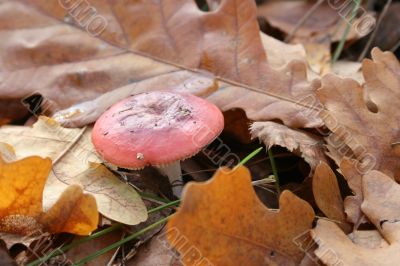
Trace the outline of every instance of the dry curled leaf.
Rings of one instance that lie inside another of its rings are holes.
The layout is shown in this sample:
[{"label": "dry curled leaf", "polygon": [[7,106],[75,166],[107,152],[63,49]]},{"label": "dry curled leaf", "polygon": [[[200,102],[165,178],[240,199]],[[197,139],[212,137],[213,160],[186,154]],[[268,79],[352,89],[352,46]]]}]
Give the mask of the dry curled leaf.
[{"label": "dry curled leaf", "polygon": [[130,186],[122,182],[104,166],[100,164],[102,161],[97,155],[92,144],[90,136],[91,129],[70,129],[64,128],[54,121],[45,117],[41,117],[33,127],[11,126],[5,126],[0,129],[0,141],[10,144],[15,148],[18,158],[36,155],[51,158],[54,162],[53,171],[51,172],[44,190],[44,208],[49,209],[69,184],[79,184],[85,192],[92,194],[96,199],[98,207],[100,213],[107,217],[125,224],[137,224],[147,219],[147,213],[145,205],[135,190]]},{"label": "dry curled leaf", "polygon": [[26,235],[43,231],[54,233],[66,232],[81,235],[88,235],[97,228],[99,214],[97,210],[96,200],[90,194],[84,194],[81,188],[77,185],[69,186],[62,194],[53,206],[49,210],[44,212],[42,206],[42,194],[46,180],[51,170],[52,163],[50,159],[32,156],[13,162],[6,162],[0,158],[0,190],[2,196],[0,199],[0,231],[13,234]]},{"label": "dry curled leaf", "polygon": [[280,210],[276,212],[265,207],[258,198],[252,187],[250,173],[247,168],[241,166],[232,170],[225,168],[218,170],[212,179],[205,183],[201,184],[192,183],[188,184],[184,191],[182,204],[178,211],[169,221],[167,227],[167,240],[180,252],[182,262],[186,265],[199,265],[203,263],[211,263],[215,265],[294,265],[302,260],[304,253],[292,242],[295,238],[311,228],[314,217],[314,212],[307,202],[300,199],[289,191],[284,191],[280,198]]},{"label": "dry curled leaf", "polygon": [[[208,97],[222,109],[243,108],[250,119],[278,119],[291,126],[298,127],[314,127],[323,125],[318,116],[308,117],[306,111],[308,107],[297,104],[298,99],[313,93],[319,82],[310,84],[307,80],[305,63],[294,59],[285,67],[277,70],[269,66],[259,32],[254,1],[224,0],[216,11],[207,13],[200,11],[194,0],[146,1],[119,1],[110,5],[104,0],[90,1],[99,18],[106,20],[106,26],[95,38],[86,32],[89,27],[74,16],[70,1],[55,1],[39,0],[19,1],[9,0],[2,3],[1,7],[0,27],[6,29],[2,34],[5,41],[1,45],[3,52],[0,62],[4,62],[0,80],[0,98],[15,101],[36,91],[42,94],[52,104],[52,109],[65,108],[78,102],[90,100],[106,92],[129,85],[134,86],[136,82],[179,71],[186,68],[197,69],[204,69],[224,78],[221,88]],[[173,63],[169,64],[161,62],[155,58]]]},{"label": "dry curled leaf", "polygon": [[[399,124],[400,118],[397,106],[400,100],[400,64],[394,55],[389,52],[382,52],[378,49],[374,49],[372,53],[373,60],[364,59],[362,69],[366,83],[363,88],[355,81],[351,79],[342,79],[333,75],[327,75],[322,80],[322,87],[316,92],[325,109],[320,110],[320,116],[336,138],[348,146],[354,154],[358,162],[355,166],[360,173],[365,173],[372,169],[377,169],[400,181],[400,145],[395,144],[400,140],[400,131]],[[343,148],[343,144],[335,147],[338,152]]]},{"label": "dry curled leaf", "polygon": [[331,222],[323,220],[319,220],[317,226],[312,232],[313,238],[319,246],[315,253],[326,265],[352,265],[356,266],[375,265],[393,266],[398,265],[400,250],[400,186],[388,176],[376,170],[372,170],[363,176],[363,188],[364,200],[362,206],[362,210],[369,219],[384,238],[388,245],[379,241],[378,248],[365,247],[365,244],[357,245],[342,232],[338,226]]},{"label": "dry curled leaf", "polygon": [[319,163],[322,161],[327,162],[326,158],[324,154],[323,139],[316,135],[302,131],[289,128],[283,125],[273,122],[255,122],[249,127],[253,138],[259,138],[268,147],[276,145],[287,148],[288,150],[297,154],[304,158],[304,159],[310,166],[313,172]]}]

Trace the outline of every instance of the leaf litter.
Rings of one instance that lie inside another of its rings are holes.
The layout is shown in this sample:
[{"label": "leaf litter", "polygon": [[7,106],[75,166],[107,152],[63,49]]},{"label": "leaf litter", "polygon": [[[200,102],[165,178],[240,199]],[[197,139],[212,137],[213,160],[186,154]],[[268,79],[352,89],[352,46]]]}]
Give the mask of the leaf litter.
[{"label": "leaf litter", "polygon": [[[141,265],[150,265],[164,259],[176,264],[191,265],[198,263],[217,265],[305,265],[316,262],[328,265],[396,265],[398,250],[398,198],[400,130],[397,106],[400,86],[400,64],[394,53],[372,49],[372,59],[365,59],[360,63],[352,61],[365,38],[352,28],[345,41],[346,60],[330,64],[332,44],[342,40],[346,23],[327,3],[307,15],[319,2],[269,2],[256,6],[252,0],[207,1],[212,11],[204,12],[191,0],[111,2],[100,0],[90,2],[97,15],[106,20],[107,27],[95,37],[67,3],[41,0],[18,1],[4,0],[0,5],[1,48],[0,59],[0,139],[2,194],[1,200],[0,231],[25,235],[37,227],[56,235],[61,231],[84,236],[97,228],[98,212],[115,222],[139,226],[131,228],[142,230],[160,225],[164,218],[149,216],[144,203],[134,188],[115,175],[121,169],[108,169],[94,152],[90,138],[91,124],[114,103],[130,95],[148,91],[166,89],[192,93],[213,102],[224,112],[242,110],[246,117],[226,120],[235,125],[220,136],[239,154],[257,144],[248,139],[250,134],[269,148],[279,146],[287,149],[286,154],[273,156],[277,164],[270,168],[264,166],[266,158],[259,155],[247,164],[251,171],[242,166],[232,169],[220,168],[206,183],[187,183],[181,206],[168,222],[164,233],[168,242],[148,235],[150,253],[141,247],[133,260]],[[89,252],[110,258],[111,254],[101,248],[118,240],[103,241],[98,238]],[[212,164],[215,169],[215,155],[207,164],[204,153],[190,159],[190,170]],[[8,250],[19,241],[27,246],[35,240],[14,239],[2,233],[0,238],[6,241]],[[303,157],[309,170],[294,167],[283,158]],[[91,218],[78,226],[73,211],[80,208],[85,213],[90,213]],[[158,191],[148,197],[154,203],[163,204],[166,198]],[[278,166],[283,193],[276,193],[277,176],[270,169]],[[124,261],[124,250],[118,249],[110,261]],[[266,23],[261,34],[256,15],[262,15]],[[66,254],[74,260],[86,260],[73,250]],[[383,25],[388,25],[397,17],[385,16]],[[291,43],[276,39],[276,29]],[[56,120],[45,117],[34,118],[29,112],[51,116]],[[288,177],[299,173],[304,176],[300,182]],[[40,181],[40,187],[24,181],[31,180]],[[11,197],[13,190],[26,196]],[[132,255],[142,241],[129,249]],[[206,154],[219,153],[210,146]],[[308,245],[296,242],[303,236]],[[40,104],[26,105],[32,98]],[[252,178],[258,184],[252,189]],[[197,173],[188,173],[188,180]],[[30,188],[20,192],[20,186]],[[71,219],[61,223],[59,219]]]}]

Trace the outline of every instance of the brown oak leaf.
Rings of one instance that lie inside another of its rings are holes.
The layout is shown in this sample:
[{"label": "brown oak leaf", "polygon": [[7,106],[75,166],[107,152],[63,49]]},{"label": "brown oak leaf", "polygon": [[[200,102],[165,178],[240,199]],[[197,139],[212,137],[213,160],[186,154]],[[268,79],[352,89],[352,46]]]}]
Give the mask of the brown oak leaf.
[{"label": "brown oak leaf", "polygon": [[400,186],[388,176],[376,170],[372,170],[363,176],[363,188],[364,200],[361,207],[365,214],[384,238],[385,242],[378,241],[379,243],[376,248],[369,247],[364,244],[358,244],[353,242],[350,238],[345,235],[335,223],[324,220],[319,220],[316,228],[312,230],[312,234],[314,241],[318,244],[318,248],[315,253],[321,261],[328,265],[352,265],[356,266],[360,265],[378,265],[391,266],[398,265],[400,250]]},{"label": "brown oak leaf", "polygon": [[250,172],[243,165],[232,170],[225,168],[218,170],[212,179],[203,184],[189,183],[184,191],[182,204],[178,211],[169,221],[167,227],[167,240],[180,252],[182,262],[186,265],[202,265],[207,262],[216,265],[295,265],[301,261],[304,256],[303,251],[294,243],[294,239],[311,229],[314,213],[310,205],[287,190],[280,195],[280,210],[276,212],[265,207],[258,198],[252,187]]},{"label": "brown oak leaf", "polygon": [[[382,52],[377,48],[372,51],[373,60],[365,59],[362,68],[366,83],[363,88],[355,81],[351,79],[342,79],[333,75],[327,75],[322,80],[322,87],[316,92],[325,109],[320,110],[320,115],[337,140],[336,144],[344,143],[350,148],[358,162],[354,167],[362,174],[374,169],[380,170],[400,182],[400,148],[398,144],[400,137],[400,130],[399,126],[400,116],[397,107],[400,100],[400,64],[394,55],[389,52]],[[335,150],[340,150],[344,145],[337,145]]]}]

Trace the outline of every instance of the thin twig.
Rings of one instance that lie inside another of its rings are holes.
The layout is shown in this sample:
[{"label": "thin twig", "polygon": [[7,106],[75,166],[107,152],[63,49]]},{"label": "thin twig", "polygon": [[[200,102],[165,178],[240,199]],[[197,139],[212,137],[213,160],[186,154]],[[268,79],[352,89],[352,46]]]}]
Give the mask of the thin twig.
[{"label": "thin twig", "polygon": [[292,30],[284,40],[284,42],[289,42],[293,37],[298,30],[313,14],[318,8],[325,0],[318,0],[310,9],[298,22]]},{"label": "thin twig", "polygon": [[388,0],[385,5],[380,15],[373,31],[369,38],[367,43],[363,50],[358,59],[358,61],[361,61],[366,55],[372,43],[375,38],[381,23],[386,14],[389,9],[390,4],[391,6],[392,0]]}]

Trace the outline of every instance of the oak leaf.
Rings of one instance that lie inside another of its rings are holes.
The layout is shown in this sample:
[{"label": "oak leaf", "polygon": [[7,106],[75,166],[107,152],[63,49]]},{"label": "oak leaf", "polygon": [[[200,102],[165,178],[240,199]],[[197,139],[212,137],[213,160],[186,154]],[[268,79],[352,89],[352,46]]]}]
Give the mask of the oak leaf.
[{"label": "oak leaf", "polygon": [[58,123],[51,119],[43,117],[40,117],[38,121],[33,127],[13,126],[3,126],[0,130],[0,141],[5,142],[13,146],[16,150],[17,158],[21,158],[34,155],[51,158],[54,164],[43,192],[44,198],[44,209],[49,209],[69,184],[77,184],[81,186],[85,192],[92,194],[96,199],[98,207],[100,213],[109,218],[127,224],[137,224],[147,219],[147,213],[145,205],[135,190],[130,186],[121,181],[112,173],[105,166],[101,165],[102,161],[97,155],[91,141],[91,129],[69,129],[61,127]]},{"label": "oak leaf", "polygon": [[322,161],[326,162],[327,160],[324,154],[323,139],[317,135],[302,131],[288,128],[280,124],[273,122],[254,122],[250,127],[252,138],[259,138],[268,148],[275,145],[281,146],[286,148],[290,151],[299,155],[309,164],[312,170],[311,173],[314,171],[318,164]]},{"label": "oak leaf", "polygon": [[66,232],[81,235],[88,235],[97,228],[99,214],[98,216],[96,201],[93,196],[83,193],[82,189],[77,185],[69,186],[50,209],[44,212],[42,206],[42,196],[43,190],[47,177],[50,173],[52,164],[50,159],[46,159],[36,156],[32,156],[13,162],[7,162],[0,158],[0,193],[2,196],[0,199],[0,231],[15,234],[26,235],[44,231],[52,233]]},{"label": "oak leaf", "polygon": [[344,231],[348,232],[352,231],[350,225],[347,223],[343,199],[342,198],[336,176],[330,167],[325,163],[321,162],[317,167],[313,176],[312,181],[312,189],[315,201],[320,210],[330,219],[337,223]]},{"label": "oak leaf", "polygon": [[[79,127],[95,121],[109,106],[122,97],[150,90],[175,88],[192,79],[203,80],[207,83],[214,83],[214,77],[201,74],[205,70],[219,76],[220,89],[203,92],[203,87],[185,90],[214,102],[223,111],[238,108],[245,110],[247,117],[252,120],[279,120],[289,127],[318,127],[323,125],[319,116],[309,116],[309,105],[299,103],[301,99],[313,95],[319,84],[319,80],[307,81],[307,66],[302,57],[303,49],[299,46],[293,47],[260,34],[256,16],[256,7],[253,0],[224,0],[216,11],[206,13],[199,10],[194,0],[175,0],[154,2],[144,1],[121,1],[109,5],[107,1],[101,0],[87,2],[34,0],[24,1],[3,1],[0,7],[0,25],[7,29],[3,42],[0,46],[4,52],[0,58],[3,67],[0,77],[0,103],[0,114],[4,114],[7,119],[25,116],[28,111],[20,106],[19,100],[35,93],[43,96],[46,104],[42,107],[48,116],[61,109],[54,118],[65,126]],[[90,31],[88,15],[92,15],[99,21],[106,20],[106,27],[96,34]],[[285,57],[279,56],[283,48],[286,52]]]},{"label": "oak leaf", "polygon": [[[326,125],[332,132],[338,143],[342,142],[350,148],[358,163],[354,166],[362,174],[372,169],[377,169],[400,181],[400,145],[395,144],[400,140],[400,130],[399,126],[400,117],[397,107],[400,100],[400,64],[394,55],[389,52],[382,52],[377,48],[372,51],[372,60],[364,59],[362,69],[366,83],[363,87],[352,79],[342,79],[333,75],[326,75],[322,80],[322,86],[317,92],[318,97],[324,107],[319,113]],[[330,147],[339,151],[343,148],[342,144],[335,147]],[[341,155],[347,157],[345,153]]]},{"label": "oak leaf", "polygon": [[352,265],[356,266],[360,265],[386,265],[384,266],[398,265],[400,250],[400,195],[400,186],[388,176],[376,170],[372,170],[363,176],[363,190],[364,200],[361,207],[365,214],[384,238],[385,242],[378,241],[378,248],[372,248],[363,245],[358,245],[354,243],[341,231],[337,225],[332,222],[323,220],[319,220],[316,228],[312,230],[312,234],[314,241],[318,244],[318,248],[315,253],[321,261],[328,265]]},{"label": "oak leaf", "polygon": [[302,260],[304,253],[292,242],[295,238],[311,228],[314,217],[313,209],[304,201],[297,197],[289,191],[284,191],[280,198],[280,210],[277,212],[269,209],[261,203],[252,187],[250,173],[247,168],[241,166],[232,170],[225,168],[218,170],[212,179],[203,184],[189,183],[184,191],[182,204],[178,211],[169,221],[167,225],[167,240],[180,252],[182,262],[186,265],[199,265],[206,262],[216,265],[294,265]]},{"label": "oak leaf", "polygon": [[[153,2],[149,1],[118,1],[110,5],[104,0],[90,1],[91,7],[81,6],[73,8],[78,2],[37,0],[21,1],[3,1],[1,14],[14,14],[2,20],[7,36],[1,45],[2,50],[6,51],[0,61],[4,62],[1,76],[0,97],[8,101],[14,101],[36,92],[40,93],[53,104],[52,109],[66,108],[77,102],[90,100],[103,93],[161,75],[182,70],[202,68],[222,77],[221,89],[212,94],[209,99],[215,102],[221,109],[243,108],[250,119],[259,120],[280,119],[287,125],[295,127],[314,127],[323,125],[318,116],[308,117],[306,111],[308,107],[296,104],[300,98],[313,94],[319,82],[309,83],[306,75],[307,65],[295,59],[282,69],[275,69],[269,66],[259,32],[254,1],[224,0],[216,11],[207,13],[200,11],[193,0],[177,0]],[[85,7],[94,9],[98,18],[106,20],[107,26],[95,37],[91,36],[84,30],[90,30],[75,12]],[[70,52],[78,47],[78,51]],[[26,17],[30,20],[19,19]]]},{"label": "oak leaf", "polygon": [[349,187],[352,191],[354,195],[347,196],[344,201],[344,206],[348,221],[354,224],[356,229],[361,223],[365,223],[367,221],[364,214],[361,209],[361,205],[363,201],[362,184],[362,175],[356,168],[357,162],[353,160],[347,159],[343,159],[340,164],[340,171],[346,180]]}]

